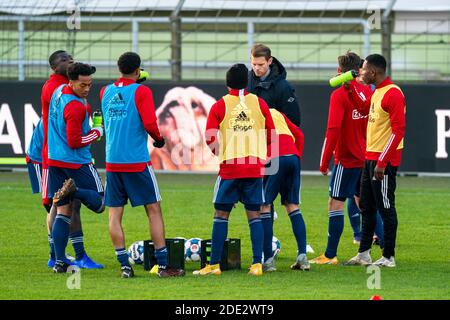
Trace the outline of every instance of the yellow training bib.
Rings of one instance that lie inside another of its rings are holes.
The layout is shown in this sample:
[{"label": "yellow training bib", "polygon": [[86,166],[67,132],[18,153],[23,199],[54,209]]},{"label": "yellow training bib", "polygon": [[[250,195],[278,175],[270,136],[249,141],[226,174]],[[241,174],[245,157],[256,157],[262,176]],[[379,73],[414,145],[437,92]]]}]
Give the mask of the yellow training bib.
[{"label": "yellow training bib", "polygon": [[235,96],[229,94],[223,97],[226,109],[224,118],[220,124],[219,132],[220,146],[220,161],[223,161],[251,156],[266,160],[267,149],[267,145],[265,125],[265,118],[261,111],[257,96],[253,94],[248,94],[244,96]]},{"label": "yellow training bib", "polygon": [[[400,88],[395,83],[375,90],[371,98],[371,105],[368,119],[367,134],[367,146],[366,150],[370,152],[383,152],[392,134],[391,123],[389,113],[383,110],[381,103],[386,93],[392,88],[398,89],[403,94]],[[398,149],[403,149],[403,138],[397,148]],[[405,113],[406,111],[406,105],[405,107]]]}]

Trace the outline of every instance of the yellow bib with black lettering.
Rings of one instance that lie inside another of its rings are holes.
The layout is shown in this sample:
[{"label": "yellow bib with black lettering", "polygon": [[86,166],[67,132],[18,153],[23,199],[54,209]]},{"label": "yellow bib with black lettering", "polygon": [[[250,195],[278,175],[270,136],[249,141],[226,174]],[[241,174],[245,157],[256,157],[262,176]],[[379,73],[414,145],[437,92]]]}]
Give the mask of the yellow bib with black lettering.
[{"label": "yellow bib with black lettering", "polygon": [[291,136],[294,140],[295,142],[295,138],[291,132],[286,122],[284,117],[280,112],[275,109],[270,109],[270,110],[275,127],[277,135],[282,135],[282,134]]},{"label": "yellow bib with black lettering", "polygon": [[[391,123],[389,113],[382,109],[381,103],[386,92],[392,88],[396,88],[403,93],[399,87],[393,84],[375,90],[371,98],[371,105],[368,119],[367,134],[367,146],[366,150],[370,152],[383,152],[392,134]],[[403,138],[396,149],[403,149]],[[405,107],[405,113],[406,111],[406,105]]]},{"label": "yellow bib with black lettering", "polygon": [[220,161],[223,161],[251,156],[266,160],[267,150],[267,145],[265,125],[265,118],[261,112],[257,96],[253,94],[248,94],[243,97],[242,102],[239,96],[227,95],[223,97],[226,109],[224,118],[220,124],[219,133],[220,131]]}]

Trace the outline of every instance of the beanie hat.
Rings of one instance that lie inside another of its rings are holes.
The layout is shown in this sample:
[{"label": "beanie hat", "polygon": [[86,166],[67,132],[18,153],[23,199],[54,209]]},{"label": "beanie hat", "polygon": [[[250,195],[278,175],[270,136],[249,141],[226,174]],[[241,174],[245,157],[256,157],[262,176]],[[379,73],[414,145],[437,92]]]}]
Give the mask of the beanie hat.
[{"label": "beanie hat", "polygon": [[226,76],[226,84],[229,88],[236,89],[244,89],[247,87],[248,81],[248,70],[245,64],[235,64],[227,71]]}]

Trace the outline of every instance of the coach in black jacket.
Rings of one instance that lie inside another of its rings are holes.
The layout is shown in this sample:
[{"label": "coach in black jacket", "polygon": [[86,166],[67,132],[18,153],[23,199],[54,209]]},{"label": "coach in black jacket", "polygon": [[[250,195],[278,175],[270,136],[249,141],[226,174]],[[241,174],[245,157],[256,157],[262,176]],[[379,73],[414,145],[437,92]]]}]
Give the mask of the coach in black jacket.
[{"label": "coach in black jacket", "polygon": [[287,72],[283,66],[276,58],[271,56],[271,49],[262,44],[255,44],[251,50],[251,63],[252,69],[249,73],[249,77],[247,91],[255,94],[259,97],[265,100],[270,108],[274,108],[287,116],[295,125],[300,126],[301,120],[300,108],[298,102],[294,89],[286,79]]}]

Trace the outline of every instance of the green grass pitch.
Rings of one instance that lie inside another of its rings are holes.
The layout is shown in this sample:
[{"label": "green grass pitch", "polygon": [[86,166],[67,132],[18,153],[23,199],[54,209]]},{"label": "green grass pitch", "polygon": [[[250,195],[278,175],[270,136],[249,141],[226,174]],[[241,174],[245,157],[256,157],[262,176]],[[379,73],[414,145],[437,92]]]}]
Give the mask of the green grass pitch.
[{"label": "green grass pitch", "polygon": [[[448,248],[450,237],[450,178],[427,178],[399,177],[396,197],[399,222],[397,245],[397,268],[381,270],[381,289],[368,289],[367,282],[370,276],[364,267],[320,266],[313,265],[310,272],[290,271],[289,266],[295,259],[296,247],[289,220],[278,202],[276,208],[279,216],[274,225],[274,234],[280,239],[282,248],[277,260],[278,271],[259,277],[248,276],[245,271],[251,260],[251,251],[248,227],[241,203],[230,215],[229,236],[242,239],[242,270],[224,272],[221,277],[194,277],[191,272],[198,267],[198,263],[186,263],[187,274],[184,278],[170,279],[160,279],[150,275],[140,266],[135,267],[136,279],[121,279],[119,269],[109,237],[107,212],[97,215],[83,208],[82,217],[86,249],[90,256],[106,266],[104,270],[81,270],[80,290],[69,290],[66,285],[69,275],[53,274],[46,266],[48,251],[44,209],[39,205],[39,195],[31,195],[26,173],[4,173],[0,174],[0,299],[213,299],[217,300],[234,299],[358,299],[367,300],[373,295],[381,295],[385,300],[400,299],[449,299],[450,252]],[[215,177],[211,175],[183,175],[157,174],[163,199],[162,205],[167,237],[192,237],[211,238],[213,208],[211,202]],[[323,252],[327,239],[327,177],[305,176],[302,182],[302,210],[307,227],[308,242],[316,252],[310,259]],[[145,214],[142,207],[133,208],[126,206],[124,218],[127,246],[135,241],[149,238]],[[337,256],[341,262],[356,254],[357,248],[353,243],[350,225],[346,215],[344,231]],[[371,258],[377,259],[380,255],[380,248],[374,247]],[[68,253],[73,252],[69,242]]]}]

